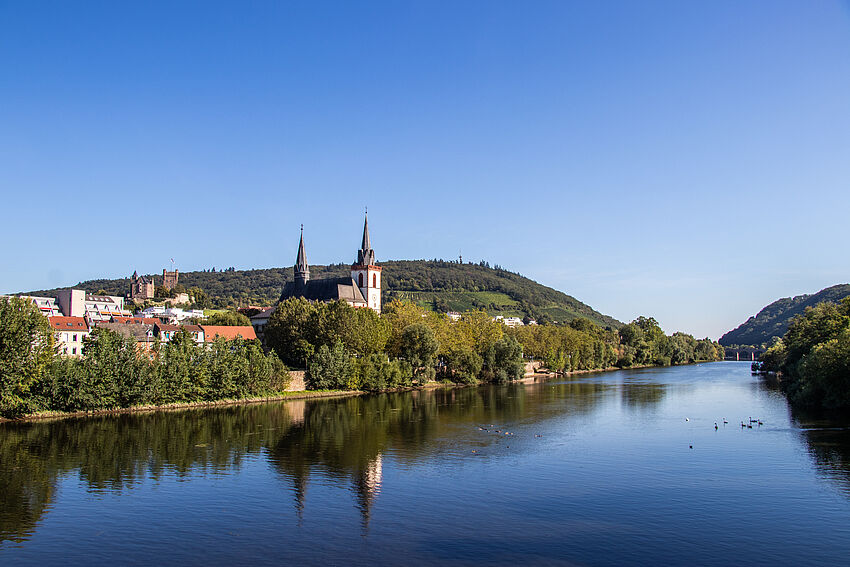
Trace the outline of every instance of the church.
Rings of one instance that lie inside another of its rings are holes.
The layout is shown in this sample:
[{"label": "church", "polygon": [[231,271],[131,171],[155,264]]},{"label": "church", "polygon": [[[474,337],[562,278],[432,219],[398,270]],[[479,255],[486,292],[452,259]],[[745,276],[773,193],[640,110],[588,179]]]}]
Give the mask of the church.
[{"label": "church", "polygon": [[303,224],[294,271],[294,281],[285,283],[281,300],[293,297],[303,297],[309,300],[326,302],[343,300],[355,307],[367,307],[381,314],[381,267],[376,265],[374,251],[371,247],[368,224],[368,217],[365,218],[361,247],[357,253],[357,260],[351,267],[351,276],[325,279],[311,279],[304,243]]}]

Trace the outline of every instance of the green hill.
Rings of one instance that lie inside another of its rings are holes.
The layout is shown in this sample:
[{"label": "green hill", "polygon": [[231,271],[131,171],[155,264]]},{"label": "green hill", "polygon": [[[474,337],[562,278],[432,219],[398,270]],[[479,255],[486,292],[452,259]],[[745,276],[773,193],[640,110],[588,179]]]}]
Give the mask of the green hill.
[{"label": "green hill", "polygon": [[[462,311],[479,308],[497,314],[563,322],[579,317],[586,317],[603,326],[620,327],[622,323],[561,292],[499,267],[492,268],[485,264],[463,264],[438,260],[382,261],[384,283],[383,302],[398,298],[411,300],[427,308],[443,311]],[[289,267],[270,269],[180,272],[179,283],[188,288],[196,286],[204,290],[218,306],[246,305],[250,304],[271,305],[279,298],[284,284],[293,279],[293,269]],[[103,290],[112,295],[125,295],[129,288],[129,278],[116,279],[98,279],[81,282],[72,287],[92,292]],[[324,266],[310,265],[311,278],[339,277],[350,273],[350,266],[342,264]],[[57,289],[28,292],[34,295],[54,296]],[[157,284],[161,284],[161,277],[154,274]]]},{"label": "green hill", "polygon": [[780,299],[763,308],[755,317],[751,317],[737,328],[724,334],[718,341],[724,346],[739,345],[760,345],[768,343],[775,337],[782,337],[787,330],[793,318],[803,314],[808,307],[812,307],[823,301],[837,303],[842,299],[850,295],[850,284],[839,284],[822,290],[816,293]]}]

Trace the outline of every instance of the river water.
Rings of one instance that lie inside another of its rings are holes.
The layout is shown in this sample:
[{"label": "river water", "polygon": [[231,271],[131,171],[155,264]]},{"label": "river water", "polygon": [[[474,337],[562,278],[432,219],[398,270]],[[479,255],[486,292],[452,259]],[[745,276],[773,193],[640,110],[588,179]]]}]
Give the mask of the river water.
[{"label": "river water", "polygon": [[[748,363],[724,362],[683,367],[589,374],[528,384],[439,390],[186,411],[0,425],[0,565],[119,563],[199,564],[468,565],[850,565],[850,428],[791,415],[782,394],[750,373]],[[764,423],[741,428],[751,417]]]}]

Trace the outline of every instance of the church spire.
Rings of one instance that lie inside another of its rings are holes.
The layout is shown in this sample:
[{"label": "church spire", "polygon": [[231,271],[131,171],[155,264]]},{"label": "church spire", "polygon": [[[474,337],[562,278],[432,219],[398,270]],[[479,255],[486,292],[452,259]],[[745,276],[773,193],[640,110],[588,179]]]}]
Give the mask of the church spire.
[{"label": "church spire", "polygon": [[365,218],[361,248],[358,252],[358,258],[357,263],[358,265],[369,266],[375,264],[374,252],[371,248],[370,238],[368,228],[368,212]]},{"label": "church spire", "polygon": [[309,268],[307,261],[303,238],[303,223],[301,226],[301,234],[298,251],[296,262],[294,269],[294,277],[296,286],[304,286],[310,277]]}]

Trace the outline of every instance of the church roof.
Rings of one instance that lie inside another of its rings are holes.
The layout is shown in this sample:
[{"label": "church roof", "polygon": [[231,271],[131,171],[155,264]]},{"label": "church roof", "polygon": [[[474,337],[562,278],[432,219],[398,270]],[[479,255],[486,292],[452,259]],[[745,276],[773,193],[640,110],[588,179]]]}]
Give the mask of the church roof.
[{"label": "church roof", "polygon": [[316,279],[308,280],[300,290],[296,289],[296,282],[289,282],[285,285],[281,299],[286,299],[292,297],[303,297],[309,300],[318,301],[328,301],[343,300],[354,303],[366,303],[365,299],[354,281],[351,277],[338,277],[340,278]]}]

